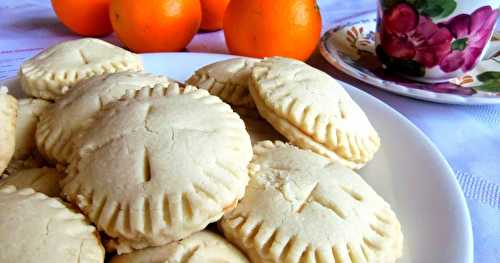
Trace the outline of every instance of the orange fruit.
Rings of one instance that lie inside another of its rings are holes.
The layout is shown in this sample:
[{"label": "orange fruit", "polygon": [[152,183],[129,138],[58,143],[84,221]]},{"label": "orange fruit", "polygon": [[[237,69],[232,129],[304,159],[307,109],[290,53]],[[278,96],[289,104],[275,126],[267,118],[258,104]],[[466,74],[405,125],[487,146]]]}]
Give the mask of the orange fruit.
[{"label": "orange fruit", "polygon": [[226,10],[223,25],[226,41],[229,51],[233,54],[247,56],[258,57],[281,56],[304,60],[308,59],[315,49],[320,38],[321,30],[321,16],[315,0],[232,0]]},{"label": "orange fruit", "polygon": [[202,7],[202,16],[201,29],[209,31],[213,31],[217,30],[222,29],[223,21],[224,14],[228,4],[229,4],[230,0],[200,0]]},{"label": "orange fruit", "polygon": [[52,6],[58,18],[65,26],[75,33],[85,36],[105,36],[113,32],[109,18],[108,12],[110,0],[51,0]]},{"label": "orange fruit", "polygon": [[133,51],[138,52],[147,52],[180,51],[186,47],[199,29],[202,17],[200,0],[150,0],[146,1],[130,0],[111,0],[109,14],[113,28],[117,36],[123,43],[127,47]]}]

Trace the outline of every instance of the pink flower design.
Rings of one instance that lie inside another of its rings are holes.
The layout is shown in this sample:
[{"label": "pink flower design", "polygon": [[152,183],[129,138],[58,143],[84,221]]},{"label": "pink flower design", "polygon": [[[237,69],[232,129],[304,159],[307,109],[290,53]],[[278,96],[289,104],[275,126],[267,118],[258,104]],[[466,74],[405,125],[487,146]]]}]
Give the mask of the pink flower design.
[{"label": "pink flower design", "polygon": [[432,67],[439,64],[442,59],[450,53],[451,47],[452,35],[446,27],[440,27],[433,23],[431,19],[425,16],[420,16],[412,6],[406,3],[400,3],[393,6],[384,13],[383,23],[381,33],[381,45],[384,51],[390,56],[398,59],[409,60],[414,60],[426,67]]},{"label": "pink flower design", "polygon": [[448,55],[446,55],[440,63],[440,68],[445,72],[452,72],[458,69],[462,69],[464,71],[469,71],[474,67],[484,47],[489,40],[489,37],[496,22],[498,13],[489,6],[484,6],[474,11],[471,15],[463,14],[457,15],[448,21],[441,24],[440,25],[449,29],[455,39],[451,44],[452,50]]}]

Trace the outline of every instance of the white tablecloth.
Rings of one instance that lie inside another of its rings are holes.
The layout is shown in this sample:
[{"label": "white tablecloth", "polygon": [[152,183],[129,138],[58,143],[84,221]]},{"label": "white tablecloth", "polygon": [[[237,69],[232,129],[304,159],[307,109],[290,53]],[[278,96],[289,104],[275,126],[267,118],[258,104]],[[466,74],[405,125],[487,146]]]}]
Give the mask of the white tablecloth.
[{"label": "white tablecloth", "polygon": [[[337,78],[350,83],[368,92],[384,101],[403,114],[427,134],[447,159],[454,171],[467,199],[472,218],[475,246],[475,262],[482,263],[500,262],[500,106],[453,106],[430,103],[411,99],[391,94],[365,84],[347,76],[334,69],[316,52],[308,63],[325,71]],[[21,62],[51,44],[76,37],[61,25],[54,16],[48,0],[2,0],[0,4],[0,80],[14,76]],[[365,15],[373,15],[375,11],[375,0],[344,1],[340,0],[319,0],[324,22],[324,30],[340,22]],[[198,34],[188,48],[189,51],[227,53],[222,32]],[[114,36],[105,38],[114,43],[118,43]]]}]

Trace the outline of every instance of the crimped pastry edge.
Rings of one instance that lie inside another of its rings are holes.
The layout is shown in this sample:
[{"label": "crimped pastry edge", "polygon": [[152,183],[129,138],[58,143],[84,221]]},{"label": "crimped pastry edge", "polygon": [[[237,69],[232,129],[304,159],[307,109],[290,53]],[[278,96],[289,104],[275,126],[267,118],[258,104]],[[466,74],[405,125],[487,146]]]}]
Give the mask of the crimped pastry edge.
[{"label": "crimped pastry edge", "polygon": [[[235,194],[235,199],[228,204],[219,204],[221,207],[220,211],[215,214],[207,215],[206,218],[196,219],[204,222],[190,222],[194,225],[193,230],[181,233],[176,235],[166,232],[153,233],[153,226],[145,223],[134,230],[121,230],[113,228],[117,221],[121,220],[130,221],[133,215],[130,208],[131,204],[120,204],[112,200],[108,201],[108,197],[102,193],[98,193],[93,190],[85,194],[80,192],[82,185],[71,185],[71,178],[76,176],[80,156],[74,154],[70,163],[68,170],[69,175],[62,181],[63,189],[63,196],[72,203],[76,203],[89,217],[97,226],[100,230],[104,230],[112,239],[108,246],[112,250],[116,249],[119,254],[123,253],[127,253],[137,249],[141,249],[152,245],[157,246],[173,241],[181,239],[194,232],[201,230],[206,227],[209,223],[214,222],[221,218],[223,214],[233,209],[236,205],[239,199],[243,197],[244,191]],[[231,110],[230,106],[222,102],[218,97],[210,95],[206,90],[198,89],[192,86],[182,86],[177,83],[169,83],[167,86],[160,84],[134,91],[129,91],[116,103],[125,102],[132,100],[146,100],[160,97],[184,94],[188,95],[195,99],[204,101],[204,103],[215,103],[225,105],[223,110],[232,115],[239,120],[244,127],[243,121]],[[151,207],[161,200],[163,208],[158,211],[165,210],[164,203],[166,196],[166,192],[157,196],[148,196],[136,201],[143,204],[142,207]],[[180,202],[174,202],[183,206],[188,193],[179,193]],[[142,218],[164,218],[163,212],[159,215],[150,214],[147,216],[143,215]],[[167,226],[172,223],[172,219],[162,221]],[[245,178],[244,186],[248,182],[248,178]],[[210,198],[204,195],[199,198]],[[168,201],[169,206],[174,201]],[[93,201],[98,205],[92,205]],[[111,209],[113,212],[105,212]],[[105,106],[112,107],[112,104]],[[108,230],[111,226],[112,231]],[[87,128],[91,128],[91,124]]]}]

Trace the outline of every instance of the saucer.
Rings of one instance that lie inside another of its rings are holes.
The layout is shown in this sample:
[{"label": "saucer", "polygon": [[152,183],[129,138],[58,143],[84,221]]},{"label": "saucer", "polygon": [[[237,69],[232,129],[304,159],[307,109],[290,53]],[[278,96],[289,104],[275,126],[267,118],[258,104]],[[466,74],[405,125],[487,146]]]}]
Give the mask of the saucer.
[{"label": "saucer", "polygon": [[487,50],[485,60],[481,61],[473,70],[460,77],[441,83],[424,83],[406,79],[392,72],[385,70],[375,54],[375,44],[376,18],[354,20],[337,26],[327,31],[321,39],[320,50],[325,59],[338,69],[355,78],[382,89],[405,96],[428,101],[450,104],[477,105],[486,104],[500,104],[500,33],[495,33]]}]

